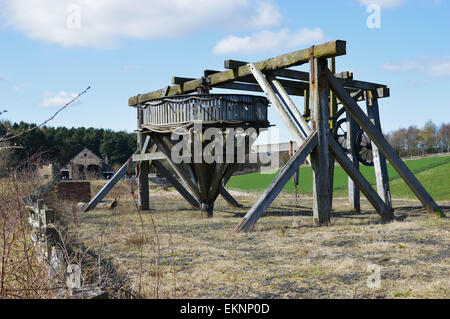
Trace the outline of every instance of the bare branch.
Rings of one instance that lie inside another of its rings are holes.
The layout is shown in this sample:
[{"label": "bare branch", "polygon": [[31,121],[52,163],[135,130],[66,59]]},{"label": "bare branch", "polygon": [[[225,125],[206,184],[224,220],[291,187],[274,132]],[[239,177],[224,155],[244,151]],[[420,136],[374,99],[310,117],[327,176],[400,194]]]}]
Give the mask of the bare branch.
[{"label": "bare branch", "polygon": [[43,126],[47,123],[52,120],[63,110],[69,106],[74,102],[81,96],[87,92],[90,88],[90,86],[88,86],[85,90],[80,93],[75,97],[63,106],[58,109],[51,117],[40,124],[31,128],[30,128],[12,136],[7,137],[7,135],[3,136],[5,137],[0,138],[0,143],[2,142],[6,142],[17,138],[29,133],[34,130],[39,128]]}]

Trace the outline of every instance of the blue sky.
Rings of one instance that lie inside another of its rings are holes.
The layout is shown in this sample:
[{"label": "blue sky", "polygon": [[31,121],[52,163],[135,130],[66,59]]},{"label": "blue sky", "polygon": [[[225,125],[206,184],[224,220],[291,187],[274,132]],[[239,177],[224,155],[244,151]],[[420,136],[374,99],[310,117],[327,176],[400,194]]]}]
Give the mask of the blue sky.
[{"label": "blue sky", "polygon": [[[382,125],[385,132],[412,125],[420,127],[430,118],[437,124],[450,122],[449,91],[450,83],[450,5],[448,0],[346,0],[341,1],[203,0],[192,1],[180,0],[69,0],[0,0],[0,111],[7,110],[0,119],[40,123],[47,119],[68,99],[88,86],[93,87],[77,103],[64,111],[50,123],[51,126],[92,127],[131,131],[136,128],[136,110],[127,106],[128,97],[158,89],[170,84],[172,76],[200,77],[205,69],[222,69],[224,59],[256,61],[339,38],[347,41],[347,55],[337,58],[337,71],[353,71],[357,79],[386,84],[391,88],[391,97],[380,101]],[[369,4],[378,4],[381,9],[380,28],[369,28],[366,21],[370,15],[366,10]],[[269,112],[270,122],[280,128],[282,142],[291,139],[275,111]]]}]

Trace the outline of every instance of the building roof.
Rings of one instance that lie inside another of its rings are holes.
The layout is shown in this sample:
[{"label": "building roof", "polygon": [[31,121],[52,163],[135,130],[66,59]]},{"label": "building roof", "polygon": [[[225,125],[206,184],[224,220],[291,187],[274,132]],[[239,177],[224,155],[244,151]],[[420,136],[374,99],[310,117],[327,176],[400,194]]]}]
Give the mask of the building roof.
[{"label": "building roof", "polygon": [[87,148],[85,148],[70,160],[70,164],[81,165],[87,166],[91,165],[102,166],[103,164],[103,160],[98,156],[90,150]]}]

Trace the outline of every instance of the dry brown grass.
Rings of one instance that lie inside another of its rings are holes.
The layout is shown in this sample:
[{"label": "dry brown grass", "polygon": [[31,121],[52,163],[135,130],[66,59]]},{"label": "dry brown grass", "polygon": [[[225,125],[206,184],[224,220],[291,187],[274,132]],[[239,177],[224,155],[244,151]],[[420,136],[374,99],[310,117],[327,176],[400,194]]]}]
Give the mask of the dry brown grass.
[{"label": "dry brown grass", "polygon": [[49,285],[47,273],[47,268],[39,261],[38,254],[30,239],[31,231],[27,221],[28,214],[25,208],[25,204],[24,198],[39,185],[39,181],[36,175],[31,172],[19,171],[11,175],[0,179],[0,298],[48,298],[51,294],[53,288]]},{"label": "dry brown grass", "polygon": [[[128,277],[141,297],[182,298],[449,298],[450,248],[450,227],[448,219],[427,215],[417,202],[394,201],[397,219],[391,224],[380,224],[376,213],[363,201],[363,213],[350,213],[344,199],[335,199],[332,222],[329,227],[314,227],[312,223],[310,198],[302,198],[298,207],[294,207],[294,195],[283,194],[272,204],[265,217],[259,221],[254,231],[247,233],[234,233],[233,229],[257,198],[258,194],[232,193],[244,205],[243,209],[231,208],[219,197],[213,219],[201,218],[199,211],[194,210],[173,190],[156,189],[151,191],[151,211],[138,213],[126,182],[121,182],[109,197],[120,200],[115,211],[95,210],[79,215],[79,227],[75,228],[78,240],[93,251],[99,251],[117,267],[119,272]],[[369,273],[367,267],[371,264],[381,265],[381,288],[369,289],[366,284]],[[443,210],[449,215],[449,203],[440,203],[447,208]]]}]

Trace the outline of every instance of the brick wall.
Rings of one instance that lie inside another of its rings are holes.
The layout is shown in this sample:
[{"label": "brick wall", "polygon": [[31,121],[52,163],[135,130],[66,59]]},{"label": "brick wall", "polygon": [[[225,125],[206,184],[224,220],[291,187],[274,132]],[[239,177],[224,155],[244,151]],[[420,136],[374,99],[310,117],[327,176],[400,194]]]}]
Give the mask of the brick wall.
[{"label": "brick wall", "polygon": [[56,193],[58,199],[79,202],[89,202],[91,197],[90,181],[61,181],[57,184]]}]

